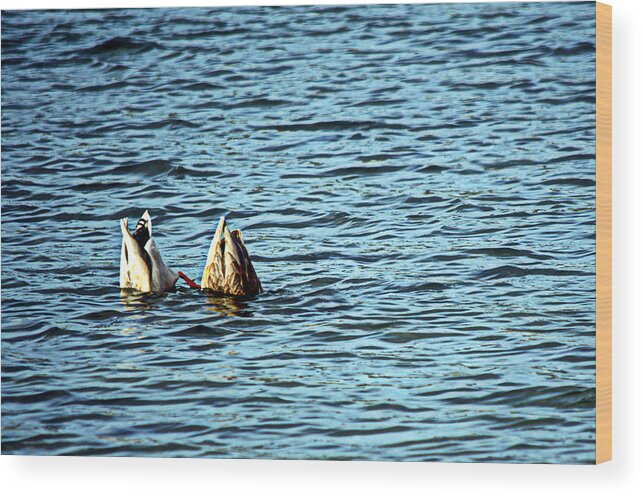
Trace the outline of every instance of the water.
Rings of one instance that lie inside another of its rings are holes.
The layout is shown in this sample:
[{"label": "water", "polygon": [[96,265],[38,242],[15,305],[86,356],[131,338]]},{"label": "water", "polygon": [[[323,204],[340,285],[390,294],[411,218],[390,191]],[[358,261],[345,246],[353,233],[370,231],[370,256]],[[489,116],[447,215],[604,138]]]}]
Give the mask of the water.
[{"label": "water", "polygon": [[[587,463],[594,461],[595,353],[595,72],[593,3],[491,4],[2,12],[2,453],[27,454]],[[156,240],[168,265],[198,279],[220,214],[242,230],[266,294],[243,300],[208,297],[184,286],[163,295],[121,294],[118,285],[121,216],[134,223],[145,208],[152,212]]]}]

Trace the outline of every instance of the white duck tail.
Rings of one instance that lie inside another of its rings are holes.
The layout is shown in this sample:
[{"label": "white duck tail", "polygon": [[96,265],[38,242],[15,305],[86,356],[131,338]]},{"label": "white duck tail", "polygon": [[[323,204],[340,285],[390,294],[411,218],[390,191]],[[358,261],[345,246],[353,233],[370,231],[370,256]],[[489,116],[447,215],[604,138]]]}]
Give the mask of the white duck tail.
[{"label": "white duck tail", "polygon": [[255,295],[263,292],[262,285],[255,271],[244,243],[242,235],[240,230],[229,231],[224,217],[221,217],[209,250],[201,282],[201,287],[214,292],[231,295]]},{"label": "white duck tail", "polygon": [[178,277],[176,273],[167,267],[163,261],[159,250],[152,236],[152,221],[148,211],[146,210],[137,224],[134,234],[129,231],[127,218],[121,219],[121,230],[123,237],[120,270],[120,287],[137,289],[142,292],[163,292],[174,287]]}]

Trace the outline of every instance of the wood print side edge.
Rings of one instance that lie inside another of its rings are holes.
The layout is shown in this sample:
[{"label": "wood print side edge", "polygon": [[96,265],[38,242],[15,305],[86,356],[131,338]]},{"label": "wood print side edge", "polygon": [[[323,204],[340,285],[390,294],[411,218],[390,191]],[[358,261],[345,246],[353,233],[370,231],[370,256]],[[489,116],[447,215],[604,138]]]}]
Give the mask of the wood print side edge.
[{"label": "wood print side edge", "polygon": [[596,7],[596,464],[611,460],[612,456],[612,259],[612,176],[612,10],[611,6],[597,2]]}]

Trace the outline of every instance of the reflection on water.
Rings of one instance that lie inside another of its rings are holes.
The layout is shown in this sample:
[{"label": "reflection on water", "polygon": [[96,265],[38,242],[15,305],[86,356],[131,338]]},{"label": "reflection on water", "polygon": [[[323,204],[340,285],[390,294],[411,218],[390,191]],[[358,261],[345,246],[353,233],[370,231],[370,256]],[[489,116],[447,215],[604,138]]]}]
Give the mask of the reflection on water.
[{"label": "reflection on water", "polygon": [[[191,291],[195,295],[201,295],[203,302],[203,307],[206,312],[215,312],[223,316],[251,316],[252,314],[247,310],[250,308],[248,302],[250,302],[255,298],[247,297],[238,297],[218,295],[199,291]],[[165,294],[147,293],[141,293],[139,290],[129,289],[120,289],[120,296],[122,305],[125,310],[137,312],[146,309],[155,309],[161,307],[164,303]],[[182,290],[181,294],[187,293],[189,290]]]},{"label": "reflection on water", "polygon": [[151,309],[156,307],[160,299],[162,299],[162,295],[150,293],[142,293],[133,289],[121,289],[120,291],[121,303],[126,310],[135,311],[143,309]]},{"label": "reflection on water", "polygon": [[[162,9],[2,12],[2,453],[40,454],[539,462],[584,463],[594,461],[595,351],[595,107],[594,4],[578,2],[287,7],[283,8]],[[179,286],[160,296],[118,290],[122,217],[137,218],[148,207],[154,219],[154,237],[169,268],[199,278],[219,215],[241,230],[266,293],[247,299],[217,297]]]},{"label": "reflection on water", "polygon": [[252,315],[248,310],[250,306],[244,300],[238,297],[207,295],[206,300],[205,310],[218,313],[222,316],[230,317],[231,316],[244,316],[248,317]]}]

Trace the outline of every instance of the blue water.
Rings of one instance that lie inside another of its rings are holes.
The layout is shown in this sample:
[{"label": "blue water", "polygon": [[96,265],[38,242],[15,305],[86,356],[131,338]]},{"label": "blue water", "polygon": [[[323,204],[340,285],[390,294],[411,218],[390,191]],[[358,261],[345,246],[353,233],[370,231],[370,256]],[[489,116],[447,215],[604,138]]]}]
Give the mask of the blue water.
[{"label": "blue water", "polygon": [[[2,12],[2,453],[15,454],[591,463],[595,457],[595,28],[593,3],[504,3],[363,6]],[[156,241],[168,266],[199,278],[219,215],[226,215],[232,227],[241,228],[266,293],[246,299],[208,297],[183,285],[164,295],[121,294],[118,284],[120,249],[119,218],[129,216],[131,226],[145,209],[151,209]]]}]

